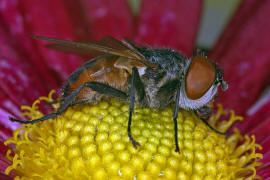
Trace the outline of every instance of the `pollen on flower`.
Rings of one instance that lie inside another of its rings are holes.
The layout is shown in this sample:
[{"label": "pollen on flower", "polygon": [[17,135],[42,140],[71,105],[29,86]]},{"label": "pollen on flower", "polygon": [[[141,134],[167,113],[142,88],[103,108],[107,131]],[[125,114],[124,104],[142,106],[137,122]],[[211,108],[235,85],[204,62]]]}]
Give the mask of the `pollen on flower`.
[{"label": "pollen on flower", "polygon": [[[180,110],[178,117],[178,136],[180,153],[175,153],[174,134],[174,127],[172,119],[172,107],[160,110],[145,108],[135,108],[134,116],[131,129],[134,137],[141,145],[135,150],[127,135],[128,109],[128,103],[113,99],[99,102],[94,105],[77,105],[69,108],[59,117],[36,124],[30,124],[17,129],[13,132],[13,136],[4,143],[11,146],[13,152],[7,151],[7,158],[14,163],[5,170],[6,175],[13,171],[17,175],[15,179],[93,179],[97,180],[108,179],[182,179],[208,179],[260,179],[256,175],[256,167],[261,164],[257,160],[263,156],[255,151],[260,147],[255,141],[255,136],[242,136],[236,128],[233,134],[227,137],[214,133],[207,127],[191,112]],[[210,118],[210,123],[221,131],[226,131],[234,121],[242,119],[231,112],[230,118],[226,121],[219,122],[220,117],[227,113],[219,105],[217,113]],[[33,119],[43,116],[36,105],[42,100],[49,102],[53,101],[51,92],[48,97],[42,97],[34,103],[32,107],[22,107],[29,111],[23,114]],[[54,111],[58,108],[60,104],[55,104]]]}]

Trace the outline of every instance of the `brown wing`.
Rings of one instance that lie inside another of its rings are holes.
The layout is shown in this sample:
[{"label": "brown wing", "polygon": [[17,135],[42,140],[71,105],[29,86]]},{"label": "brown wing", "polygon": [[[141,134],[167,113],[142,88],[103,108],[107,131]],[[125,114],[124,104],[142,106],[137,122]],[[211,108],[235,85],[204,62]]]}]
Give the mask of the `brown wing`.
[{"label": "brown wing", "polygon": [[37,36],[29,36],[36,39],[46,40],[44,41],[52,42],[52,44],[47,45],[47,47],[60,51],[67,53],[71,53],[83,56],[93,57],[94,56],[98,56],[104,54],[109,54],[127,58],[133,60],[138,61],[149,67],[151,67],[155,68],[157,66],[150,63],[137,51],[130,45],[130,47],[127,46],[120,41],[117,40],[109,36],[107,36],[103,38],[98,41],[71,41],[59,39],[45,37]]}]

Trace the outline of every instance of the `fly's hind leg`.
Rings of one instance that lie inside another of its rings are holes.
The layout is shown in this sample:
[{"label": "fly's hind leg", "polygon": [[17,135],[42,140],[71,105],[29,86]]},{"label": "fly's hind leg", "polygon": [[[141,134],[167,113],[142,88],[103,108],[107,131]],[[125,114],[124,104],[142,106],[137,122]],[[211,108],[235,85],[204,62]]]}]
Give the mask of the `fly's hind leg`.
[{"label": "fly's hind leg", "polygon": [[64,97],[58,110],[56,113],[52,113],[44,116],[38,119],[35,119],[31,121],[24,121],[9,117],[10,120],[14,122],[18,122],[22,124],[31,124],[39,122],[52,118],[54,118],[62,114],[76,99],[79,94],[83,88],[89,88],[101,94],[107,95],[120,98],[120,99],[124,99],[126,100],[128,96],[127,95],[126,93],[120,90],[114,88],[108,85],[102,83],[94,82],[86,82],[86,83],[82,85],[75,90],[71,93],[68,96]]},{"label": "fly's hind leg", "polygon": [[129,114],[128,127],[127,132],[128,130],[128,136],[130,140],[135,148],[139,145],[140,145],[137,141],[136,142],[132,136],[131,131],[131,129],[132,115],[134,111],[135,95],[135,89],[138,96],[138,101],[140,102],[144,102],[145,100],[145,93],[144,86],[141,80],[140,79],[138,71],[136,67],[133,67],[132,70],[131,84],[130,91],[130,97]]}]

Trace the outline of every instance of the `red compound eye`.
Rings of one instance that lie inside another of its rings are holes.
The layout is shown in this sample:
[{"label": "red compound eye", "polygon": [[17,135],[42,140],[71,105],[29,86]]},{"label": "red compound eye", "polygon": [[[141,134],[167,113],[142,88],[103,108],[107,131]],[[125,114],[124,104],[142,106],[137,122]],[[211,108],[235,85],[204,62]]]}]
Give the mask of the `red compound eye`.
[{"label": "red compound eye", "polygon": [[191,99],[197,99],[203,96],[209,89],[212,85],[214,81],[215,77],[215,69],[210,60],[203,56],[195,56],[192,61],[188,70],[186,78],[186,92],[187,96]]}]

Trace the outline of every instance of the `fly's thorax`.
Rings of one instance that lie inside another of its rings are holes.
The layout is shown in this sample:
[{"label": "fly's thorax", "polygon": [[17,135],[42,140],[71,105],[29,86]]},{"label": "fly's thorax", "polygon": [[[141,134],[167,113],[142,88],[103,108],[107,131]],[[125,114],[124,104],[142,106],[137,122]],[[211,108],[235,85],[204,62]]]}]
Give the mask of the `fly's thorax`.
[{"label": "fly's thorax", "polygon": [[[145,69],[140,71],[144,73],[140,75],[145,87],[146,97],[147,95],[148,103],[149,107],[154,108],[161,108],[168,105],[174,100],[174,96],[175,92],[170,92],[172,93],[167,94],[167,92],[160,93],[159,89],[171,81],[176,79],[180,79],[183,75],[184,69],[186,66],[186,57],[181,53],[174,50],[168,49],[157,49],[142,47],[137,50],[144,55],[149,62],[158,66],[159,67],[154,69],[150,68]],[[164,96],[160,96],[161,93]]]},{"label": "fly's thorax", "polygon": [[144,55],[147,60],[151,63],[156,65],[160,68],[167,72],[168,76],[170,76],[172,79],[177,77],[180,73],[181,74],[186,65],[186,56],[179,52],[171,49],[162,48],[158,49],[145,47],[142,47],[137,49],[140,53]]}]

